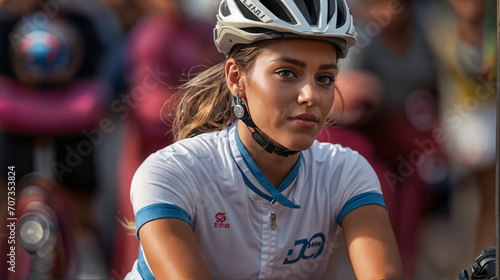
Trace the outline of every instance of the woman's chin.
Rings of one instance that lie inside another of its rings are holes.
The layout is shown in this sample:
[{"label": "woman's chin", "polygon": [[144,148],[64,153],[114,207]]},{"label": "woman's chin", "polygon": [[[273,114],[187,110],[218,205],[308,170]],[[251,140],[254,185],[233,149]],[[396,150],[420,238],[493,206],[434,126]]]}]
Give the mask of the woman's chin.
[{"label": "woman's chin", "polygon": [[282,144],[290,150],[306,150],[311,147],[314,142],[315,138],[310,136],[311,137],[295,137],[294,141],[292,142],[287,142],[285,140]]}]

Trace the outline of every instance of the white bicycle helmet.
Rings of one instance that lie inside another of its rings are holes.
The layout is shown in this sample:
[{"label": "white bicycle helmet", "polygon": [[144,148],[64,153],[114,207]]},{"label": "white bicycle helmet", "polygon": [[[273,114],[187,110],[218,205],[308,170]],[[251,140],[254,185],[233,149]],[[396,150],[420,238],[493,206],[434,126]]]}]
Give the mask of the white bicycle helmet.
[{"label": "white bicycle helmet", "polygon": [[217,17],[217,23],[214,29],[214,41],[219,51],[227,56],[235,44],[249,44],[260,40],[282,38],[308,38],[328,41],[332,43],[339,49],[341,57],[345,57],[348,49],[356,43],[356,34],[351,13],[345,0],[221,0]]}]

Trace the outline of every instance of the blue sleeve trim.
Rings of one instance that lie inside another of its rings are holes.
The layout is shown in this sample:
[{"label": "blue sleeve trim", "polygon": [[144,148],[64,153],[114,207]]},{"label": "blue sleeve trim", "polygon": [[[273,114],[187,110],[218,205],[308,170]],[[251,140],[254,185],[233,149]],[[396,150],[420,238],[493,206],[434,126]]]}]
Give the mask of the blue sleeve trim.
[{"label": "blue sleeve trim", "polygon": [[143,254],[141,247],[139,250],[138,261],[137,269],[142,279],[147,280],[155,280],[155,278],[146,263]]},{"label": "blue sleeve trim", "polygon": [[140,241],[138,233],[140,228],[146,223],[156,219],[165,218],[175,218],[180,219],[185,221],[192,227],[191,219],[188,213],[183,209],[177,206],[169,204],[163,203],[159,203],[146,206],[140,209],[137,213],[135,218],[136,222],[136,236]]},{"label": "blue sleeve trim", "polygon": [[343,219],[348,213],[357,208],[361,206],[372,204],[377,204],[383,206],[387,211],[387,207],[385,206],[382,194],[373,192],[366,192],[368,193],[363,193],[356,196],[347,201],[342,208],[337,218],[337,222],[340,226]]}]

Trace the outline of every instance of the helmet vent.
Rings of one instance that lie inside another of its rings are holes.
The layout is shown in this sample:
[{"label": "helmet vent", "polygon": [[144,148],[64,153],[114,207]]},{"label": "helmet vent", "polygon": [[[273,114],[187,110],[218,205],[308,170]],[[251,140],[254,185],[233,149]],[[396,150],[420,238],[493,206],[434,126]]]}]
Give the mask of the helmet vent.
[{"label": "helmet vent", "polygon": [[254,27],[250,28],[242,28],[245,32],[257,34],[266,34],[272,37],[278,38],[278,37],[282,36],[282,33],[277,32],[274,30],[266,28],[257,27]]},{"label": "helmet vent", "polygon": [[319,0],[294,0],[295,3],[301,12],[304,17],[311,26],[317,26],[318,24],[318,16],[320,12],[320,7]]},{"label": "helmet vent", "polygon": [[253,14],[241,1],[235,1],[239,9],[242,13],[245,18],[255,21],[261,21],[258,17]]},{"label": "helmet vent", "polygon": [[336,10],[337,5],[336,4],[337,0],[328,0],[328,15],[327,22],[330,22]]},{"label": "helmet vent", "polygon": [[231,15],[230,9],[228,8],[227,1],[222,1],[220,8],[220,11],[222,15],[226,17],[230,15]]},{"label": "helmet vent", "polygon": [[338,11],[337,16],[337,22],[336,27],[338,28],[343,26],[346,22],[346,8],[342,0],[336,0],[337,2]]},{"label": "helmet vent", "polygon": [[277,17],[282,20],[288,23],[293,25],[297,24],[296,20],[294,18],[280,0],[262,0],[261,3],[262,4],[271,12]]}]

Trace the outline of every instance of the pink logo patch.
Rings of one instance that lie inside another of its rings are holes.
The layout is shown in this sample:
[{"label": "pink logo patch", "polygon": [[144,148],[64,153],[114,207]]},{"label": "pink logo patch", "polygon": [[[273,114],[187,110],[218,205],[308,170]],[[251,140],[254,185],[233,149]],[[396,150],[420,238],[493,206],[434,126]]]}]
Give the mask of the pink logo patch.
[{"label": "pink logo patch", "polygon": [[227,223],[225,223],[226,219],[225,213],[220,212],[215,215],[216,221],[214,224],[214,227],[219,228],[228,228],[231,226]]}]

